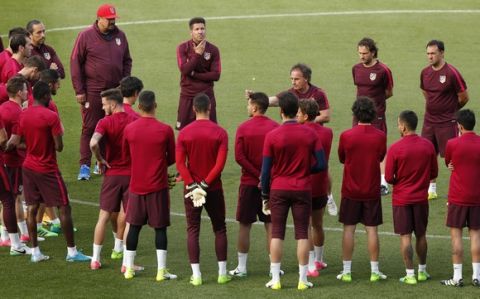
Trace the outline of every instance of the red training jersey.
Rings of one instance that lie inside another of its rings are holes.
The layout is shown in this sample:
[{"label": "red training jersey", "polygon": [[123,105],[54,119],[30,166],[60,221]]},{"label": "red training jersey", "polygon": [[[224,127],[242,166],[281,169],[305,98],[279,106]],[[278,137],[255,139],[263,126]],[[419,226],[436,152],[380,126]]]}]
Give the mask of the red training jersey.
[{"label": "red training jersey", "polygon": [[[22,112],[22,107],[17,103],[11,100],[10,100],[0,105],[0,117],[3,121],[8,138],[10,138],[12,134],[19,135],[19,124],[20,116]],[[11,167],[21,167],[24,161],[24,157],[18,153],[16,148],[10,151],[3,152],[3,159],[6,166]]]},{"label": "red training jersey", "polygon": [[0,82],[7,84],[8,80],[12,77],[16,75],[23,67],[24,66],[15,59],[11,57],[5,63],[5,64],[2,69],[2,71],[0,75]]},{"label": "red training jersey", "polygon": [[[304,125],[306,125],[315,131],[322,144],[324,151],[327,164],[328,165],[329,158],[333,137],[333,133],[332,129],[323,126],[317,123],[309,122]],[[328,195],[328,188],[329,182],[328,175],[328,171],[323,171],[311,175],[312,185],[312,197],[320,197]]]},{"label": "red training jersey", "polygon": [[386,153],[386,135],[381,131],[370,125],[359,125],[343,132],[340,136],[338,152],[340,162],[344,164],[342,187],[342,198],[361,201],[374,200],[380,200],[380,162],[383,160]]},{"label": "red training jersey", "polygon": [[11,58],[12,54],[13,53],[7,50],[2,50],[4,51],[0,52],[0,74],[1,74],[3,67],[7,61]]},{"label": "red training jersey", "polygon": [[123,103],[124,111],[128,114],[136,119],[138,119],[140,116],[135,110],[134,111],[131,105],[127,103]]},{"label": "red training jersey", "polygon": [[451,162],[453,165],[453,171],[451,172],[448,196],[448,202],[456,205],[465,206],[480,206],[480,191],[478,187],[478,180],[480,176],[480,137],[473,132],[467,132],[458,137],[448,140],[446,148],[445,159],[446,166]]},{"label": "red training jersey", "polygon": [[392,202],[393,206],[403,206],[411,204],[428,203],[428,188],[430,181],[438,176],[438,169],[437,156],[433,145],[430,141],[415,134],[404,136],[402,139],[390,146],[386,159],[385,178],[387,182],[393,185]]}]

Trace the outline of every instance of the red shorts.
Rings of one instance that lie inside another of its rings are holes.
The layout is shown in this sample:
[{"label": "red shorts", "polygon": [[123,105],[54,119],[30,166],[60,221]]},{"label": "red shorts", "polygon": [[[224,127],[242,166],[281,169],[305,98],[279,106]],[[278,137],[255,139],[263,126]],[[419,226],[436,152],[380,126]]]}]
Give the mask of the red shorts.
[{"label": "red shorts", "polygon": [[126,214],[126,221],[131,224],[140,226],[148,223],[148,225],[154,228],[162,228],[170,226],[170,201],[168,188],[147,194],[141,195],[130,192]]},{"label": "red shorts", "polygon": [[328,195],[323,195],[325,196],[316,197],[312,197],[312,210],[317,210],[325,208],[326,205],[328,201]]},{"label": "red shorts", "polygon": [[340,208],[339,221],[345,225],[355,225],[361,223],[367,226],[377,226],[383,223],[381,200],[358,201],[345,198],[342,198]]},{"label": "red shorts", "polygon": [[450,123],[439,125],[424,123],[422,130],[421,136],[431,141],[435,148],[437,154],[440,154],[441,157],[444,157],[447,141],[452,138],[458,136],[458,131],[457,124],[454,122]]},{"label": "red shorts", "polygon": [[27,206],[28,205],[43,203],[48,207],[61,206],[65,206],[69,205],[68,192],[60,172],[44,173],[33,171],[27,168],[23,168],[24,195]]},{"label": "red shorts", "polygon": [[[385,116],[378,116],[372,121],[371,125],[387,134],[387,129],[386,120]],[[358,125],[358,120],[354,117],[352,121],[352,126],[354,126]]]},{"label": "red shorts", "polygon": [[308,239],[308,229],[312,208],[311,191],[298,191],[276,190],[271,190],[269,204],[270,204],[272,227],[272,238],[282,239],[283,240],[285,236],[286,224],[289,210],[291,206],[294,225],[295,237],[296,240],[303,239]]},{"label": "red shorts", "polygon": [[450,203],[449,202],[448,207],[446,226],[453,228],[460,228],[467,227],[475,230],[480,229],[480,206],[461,206]]},{"label": "red shorts", "polygon": [[7,165],[6,169],[12,188],[12,192],[15,196],[21,194],[23,190],[22,168],[23,167],[8,167]]},{"label": "red shorts", "polygon": [[261,193],[260,189],[256,186],[246,185],[240,185],[239,190],[239,194],[236,215],[236,220],[243,224],[250,224],[256,222],[258,216],[258,220],[262,222],[267,223],[271,222],[270,216],[265,215],[262,211],[262,202]]},{"label": "red shorts", "polygon": [[[193,110],[193,96],[186,96],[181,94],[180,96],[178,109],[177,114],[177,122],[175,128],[178,130],[180,130],[195,120],[196,118],[195,112]],[[210,97],[211,108],[209,116],[212,121],[216,123],[217,122],[216,111],[216,102],[213,91],[208,91],[204,92]]]},{"label": "red shorts", "polygon": [[404,206],[392,206],[393,213],[394,231],[396,234],[405,235],[415,232],[415,236],[420,237],[425,235],[428,223],[429,207],[428,203],[421,204],[412,204]]},{"label": "red shorts", "polygon": [[128,189],[129,191],[130,176],[118,175],[111,175],[113,176],[104,175],[100,196],[100,209],[111,213],[120,211],[120,204],[123,204],[124,212],[127,207],[128,198],[129,194]]}]

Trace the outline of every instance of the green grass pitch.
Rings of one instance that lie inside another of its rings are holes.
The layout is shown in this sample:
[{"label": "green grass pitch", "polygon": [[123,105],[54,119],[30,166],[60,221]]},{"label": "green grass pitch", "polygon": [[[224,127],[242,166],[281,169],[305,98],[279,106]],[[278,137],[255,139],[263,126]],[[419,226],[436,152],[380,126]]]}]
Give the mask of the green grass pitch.
[{"label": "green grass pitch", "polygon": [[[425,2],[409,0],[391,2],[377,0],[349,1],[216,1],[212,0],[198,1],[120,1],[114,3],[120,16],[119,27],[127,33],[133,60],[133,75],[140,77],[146,88],[156,91],[159,118],[173,126],[175,122],[179,90],[179,72],[176,65],[175,46],[188,38],[187,18],[203,15],[207,20],[207,38],[220,48],[222,61],[222,76],[215,88],[218,106],[219,123],[228,130],[230,149],[228,161],[222,176],[227,204],[227,218],[234,219],[240,170],[233,157],[233,146],[236,127],[247,118],[243,93],[246,88],[273,94],[289,88],[289,67],[298,62],[308,63],[313,69],[312,83],[326,89],[333,112],[330,126],[334,132],[330,169],[333,179],[335,200],[339,203],[342,172],[336,153],[339,133],[351,126],[351,105],[355,92],[351,76],[351,66],[357,62],[356,42],[366,35],[372,37],[379,46],[379,58],[392,69],[395,83],[394,95],[387,103],[388,139],[389,145],[399,138],[396,128],[396,117],[402,109],[414,109],[422,118],[424,110],[424,100],[419,87],[420,70],[426,65],[425,44],[432,38],[444,40],[446,45],[446,60],[458,68],[467,82],[470,98],[467,107],[479,112],[480,80],[478,73],[480,45],[478,39],[479,11],[462,12],[450,10],[474,10],[480,8],[477,1],[471,0]],[[429,245],[428,268],[433,280],[412,287],[399,284],[398,279],[405,274],[399,251],[399,237],[392,235],[391,196],[382,198],[385,224],[380,227],[381,237],[380,267],[389,277],[387,281],[375,284],[369,282],[369,264],[364,233],[357,234],[353,266],[353,283],[345,284],[336,280],[335,276],[341,269],[341,227],[335,217],[325,216],[326,236],[326,261],[329,265],[314,282],[315,289],[301,293],[296,290],[298,268],[292,229],[287,232],[282,268],[288,273],[282,279],[283,289],[276,293],[265,288],[269,264],[262,227],[256,224],[252,231],[252,243],[249,258],[249,276],[245,279],[235,279],[228,285],[216,285],[217,266],[213,248],[213,236],[209,222],[204,220],[201,238],[201,261],[204,285],[196,288],[187,283],[191,273],[187,257],[185,218],[176,214],[183,213],[181,187],[177,186],[171,193],[172,225],[168,230],[169,244],[168,264],[172,272],[179,275],[179,280],[155,283],[156,260],[152,230],[146,227],[142,232],[136,261],[147,269],[129,282],[119,272],[120,263],[108,259],[113,237],[107,235],[102,257],[103,269],[95,272],[89,270],[88,264],[68,264],[64,261],[66,250],[63,238],[49,239],[41,244],[42,251],[51,256],[51,261],[32,265],[26,257],[9,257],[7,248],[0,248],[0,293],[2,298],[47,298],[126,297],[193,298],[216,297],[242,298],[273,297],[351,297],[362,298],[447,297],[478,298],[478,290],[469,285],[471,273],[469,242],[465,241],[464,278],[468,286],[458,290],[440,286],[439,280],[449,278],[452,273],[448,232],[444,224],[449,173],[441,160],[438,184],[440,199],[430,204]],[[77,246],[90,255],[94,227],[98,213],[97,204],[101,178],[94,176],[90,182],[77,182],[79,137],[81,122],[79,111],[68,76],[56,98],[65,128],[65,151],[59,155],[60,167],[72,199],[83,201],[72,203],[75,224],[78,229],[76,236]],[[99,1],[27,1],[2,0],[0,14],[0,34],[6,34],[11,27],[24,25],[33,18],[41,19],[49,29],[63,28],[47,33],[47,42],[56,49],[68,71],[70,52],[79,29],[64,29],[93,23]],[[236,267],[237,222],[228,222],[229,254],[228,269]],[[267,114],[279,121],[278,108],[271,108]],[[134,25],[129,22],[158,20]],[[328,14],[347,11],[351,14]]]}]

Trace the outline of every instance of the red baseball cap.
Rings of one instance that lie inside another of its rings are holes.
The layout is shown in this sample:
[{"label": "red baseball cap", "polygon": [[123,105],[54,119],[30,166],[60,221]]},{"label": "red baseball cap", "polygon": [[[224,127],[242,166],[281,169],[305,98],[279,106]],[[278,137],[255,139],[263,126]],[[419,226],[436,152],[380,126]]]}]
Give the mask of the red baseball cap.
[{"label": "red baseball cap", "polygon": [[104,4],[100,6],[97,11],[97,17],[100,17],[109,19],[113,19],[118,18],[117,13],[116,15],[116,10],[114,6],[109,4]]}]

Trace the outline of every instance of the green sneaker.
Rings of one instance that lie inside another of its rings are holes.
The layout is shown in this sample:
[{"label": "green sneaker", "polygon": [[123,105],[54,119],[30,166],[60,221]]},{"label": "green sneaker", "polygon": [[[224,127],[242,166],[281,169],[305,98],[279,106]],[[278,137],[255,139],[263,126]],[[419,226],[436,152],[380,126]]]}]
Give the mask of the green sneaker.
[{"label": "green sneaker", "polygon": [[168,280],[172,280],[177,278],[177,275],[170,273],[167,268],[166,270],[165,268],[163,269],[159,269],[157,273],[156,280],[156,281],[160,282],[161,281]]},{"label": "green sneaker", "polygon": [[58,234],[54,232],[52,232],[44,228],[45,227],[39,227],[41,228],[37,228],[37,235],[41,237],[58,237]]},{"label": "green sneaker", "polygon": [[202,285],[202,278],[200,277],[195,277],[192,275],[190,279],[190,284],[192,284],[194,286],[198,286]]},{"label": "green sneaker", "polygon": [[269,280],[271,281],[267,282],[265,286],[268,288],[272,289],[273,290],[280,290],[282,288],[281,285],[280,281],[276,282],[272,281],[274,280]]},{"label": "green sneaker", "polygon": [[378,282],[378,281],[387,279],[387,276],[381,272],[372,272],[371,274],[370,281],[373,282]]},{"label": "green sneaker", "polygon": [[418,274],[418,281],[425,281],[430,279],[432,277],[425,271],[419,271]]},{"label": "green sneaker", "polygon": [[60,234],[61,232],[61,225],[59,224],[51,224],[49,228],[49,231],[55,233]]},{"label": "green sneaker", "polygon": [[344,282],[351,282],[352,280],[351,272],[346,273],[342,271],[336,278],[339,280],[343,281]]},{"label": "green sneaker", "polygon": [[111,259],[115,260],[122,259],[123,257],[123,251],[118,252],[113,249],[112,248]]},{"label": "green sneaker", "polygon": [[133,268],[131,268],[127,267],[125,272],[124,275],[125,279],[133,279],[135,275],[135,272]]},{"label": "green sneaker", "polygon": [[409,285],[413,285],[417,284],[417,278],[416,280],[415,276],[406,276],[401,278],[398,280],[402,283],[409,284]]},{"label": "green sneaker", "polygon": [[232,280],[232,276],[228,275],[219,275],[217,280],[218,284],[225,284],[231,281]]},{"label": "green sneaker", "polygon": [[312,288],[313,288],[313,283],[306,281],[307,282],[299,281],[297,288],[297,289],[301,291],[306,290]]}]

